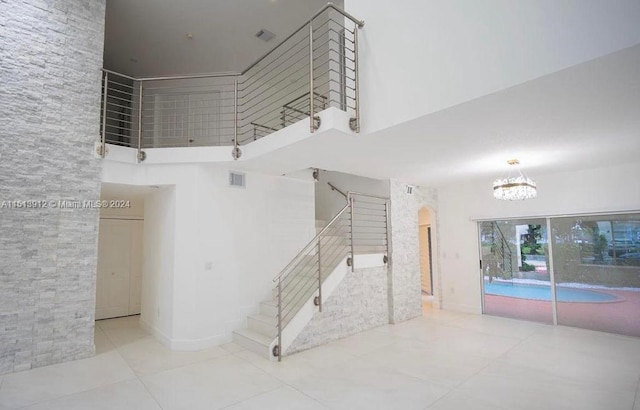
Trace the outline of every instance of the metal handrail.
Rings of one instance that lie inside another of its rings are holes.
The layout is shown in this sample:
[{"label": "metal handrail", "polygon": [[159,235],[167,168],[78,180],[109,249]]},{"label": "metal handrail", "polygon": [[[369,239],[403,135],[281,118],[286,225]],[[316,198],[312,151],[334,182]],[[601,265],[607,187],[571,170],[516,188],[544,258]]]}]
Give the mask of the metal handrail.
[{"label": "metal handrail", "polygon": [[[497,229],[498,239],[500,243],[501,249],[496,247],[496,251],[502,259],[501,269],[504,274],[507,264],[508,266],[508,272],[511,276],[513,275],[512,260],[512,253],[507,240],[502,231],[496,222],[492,222],[492,226],[495,233]],[[493,245],[495,245],[495,237],[491,239],[493,240]],[[508,264],[506,263],[508,260]]]},{"label": "metal handrail", "polygon": [[[277,340],[272,352],[280,362],[284,353],[282,346],[282,331],[314,293],[314,303],[322,313],[323,298],[322,287],[326,277],[325,268],[330,273],[346,255],[351,255],[347,259],[347,265],[354,271],[354,255],[356,246],[372,247],[376,250],[384,249],[384,263],[388,263],[390,254],[389,199],[381,196],[352,192],[348,192],[345,196],[348,202],[287,265],[273,280],[277,294],[276,298],[277,312],[276,320]],[[370,198],[384,202],[378,204],[383,206],[384,216],[373,219],[373,223],[368,223],[369,219],[358,221],[366,224],[354,224],[358,202],[376,204],[372,201],[354,201],[354,197]],[[355,245],[354,236],[359,236],[359,245]],[[332,184],[328,183],[333,188],[344,194]],[[342,224],[343,221],[349,221],[349,226]],[[349,216],[343,219],[347,211]],[[375,231],[365,231],[371,228]]]},{"label": "metal handrail", "polygon": [[340,193],[341,195],[345,197],[345,199],[348,199],[348,195],[346,194],[330,182],[328,182],[328,185],[331,187],[332,191],[336,191]]},{"label": "metal handrail", "polygon": [[270,55],[278,48],[306,27],[310,22],[314,20],[324,12],[330,8],[336,11],[353,22],[361,29],[364,25],[364,21],[357,19],[349,13],[341,9],[331,2],[329,2],[310,17],[305,23],[295,30],[270,50],[253,62],[246,68],[239,72],[236,71],[230,72],[207,73],[187,75],[148,77],[144,77],[138,78],[130,76],[111,70],[103,68],[100,70],[113,74],[127,78],[136,81],[152,81],[175,80],[189,79],[208,78],[221,77],[240,76],[244,75]]},{"label": "metal handrail", "polygon": [[[203,145],[233,145],[232,157],[237,160],[241,154],[239,143],[253,139],[246,136],[254,126],[253,140],[265,136],[255,133],[255,123],[261,124],[263,129],[278,130],[304,117],[309,116],[311,134],[319,128],[321,120],[317,113],[336,103],[339,109],[353,113],[349,125],[353,131],[359,132],[359,103],[357,63],[357,30],[365,24],[332,3],[327,3],[302,25],[242,71],[137,78],[103,68],[104,78],[103,104],[111,109],[102,108],[101,141],[101,156],[106,152],[106,144],[110,142],[138,149],[138,162],[144,161],[146,155],[142,148],[149,147]],[[170,83],[166,85],[148,83],[178,80],[207,79],[215,80],[184,84]],[[200,97],[193,100],[193,116],[191,101],[194,87],[204,87]],[[302,84],[287,88],[285,93],[281,93],[282,84],[289,84],[289,80]],[[331,8],[339,14],[327,13],[327,19],[316,19]],[[282,101],[303,91],[302,96],[288,102]],[[309,101],[304,105],[289,106],[304,102],[304,96]],[[303,29],[308,26],[310,32],[305,35]],[[192,90],[184,93],[175,92],[184,89]],[[172,110],[178,111],[176,115],[170,116]],[[275,64],[278,69],[266,68]],[[113,110],[117,105],[122,111]],[[257,81],[256,75],[265,81]],[[286,42],[295,42],[293,47]]]},{"label": "metal handrail", "polygon": [[280,273],[273,278],[273,282],[275,282],[282,277],[282,276],[288,269],[292,264],[295,261],[312,245],[315,245],[316,241],[320,238],[343,213],[348,209],[350,205],[348,204],[342,208],[334,218],[332,218],[330,222],[303,248],[285,267]]},{"label": "metal handrail", "polygon": [[263,55],[251,64],[246,69],[241,72],[241,75],[243,75],[258,64],[272,53],[276,49],[286,42],[288,40],[297,34],[307,26],[311,22],[324,12],[330,8],[331,8],[338,12],[349,19],[353,22],[361,29],[364,25],[364,21],[357,19],[350,14],[334,5],[332,2],[329,2],[324,6],[312,16],[309,20],[294,31],[269,51]]}]

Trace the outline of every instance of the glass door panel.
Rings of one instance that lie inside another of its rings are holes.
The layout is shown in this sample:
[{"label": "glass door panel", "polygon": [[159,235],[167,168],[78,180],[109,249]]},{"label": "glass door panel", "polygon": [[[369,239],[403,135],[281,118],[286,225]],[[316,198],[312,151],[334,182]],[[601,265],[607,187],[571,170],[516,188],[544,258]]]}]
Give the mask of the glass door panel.
[{"label": "glass door panel", "polygon": [[589,216],[558,218],[551,218],[554,269],[557,293],[557,312],[558,324],[636,336],[640,336],[640,214]]},{"label": "glass door panel", "polygon": [[548,245],[546,223],[544,219],[488,221],[479,223],[482,265],[483,311],[487,314],[547,323],[553,323],[552,295],[549,272]]}]

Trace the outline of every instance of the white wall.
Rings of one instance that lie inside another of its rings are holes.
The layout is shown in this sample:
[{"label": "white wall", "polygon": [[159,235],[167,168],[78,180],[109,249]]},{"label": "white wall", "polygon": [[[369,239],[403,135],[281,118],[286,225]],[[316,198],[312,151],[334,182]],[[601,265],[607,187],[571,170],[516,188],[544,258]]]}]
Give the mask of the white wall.
[{"label": "white wall", "polygon": [[144,251],[141,300],[141,324],[158,337],[166,344],[173,332],[173,305],[174,291],[173,284],[175,276],[174,262],[175,238],[175,187],[164,187],[149,195],[145,199],[144,208],[145,220],[143,234],[143,247]]},{"label": "white wall", "polygon": [[184,223],[185,235],[181,237],[185,247],[177,252],[185,255],[191,252],[193,256],[183,261],[184,275],[179,275],[176,283],[177,299],[175,338],[178,342],[177,347],[189,349],[193,341],[199,341],[204,345],[222,343],[231,339],[231,331],[245,326],[246,316],[259,311],[259,301],[271,299],[272,279],[314,235],[313,182],[253,173],[246,173],[246,188],[228,187],[228,169],[214,166],[198,168],[197,180],[194,186],[193,198],[187,201],[197,204]]},{"label": "white wall", "polygon": [[640,174],[640,162],[610,167],[544,175],[529,175],[538,183],[538,197],[532,200],[511,202],[495,200],[492,195],[492,180],[478,180],[439,189],[438,193],[440,261],[444,309],[448,309],[479,313],[481,309],[479,255],[477,240],[477,224],[473,219],[522,217],[601,212],[640,210],[640,184],[637,179]]},{"label": "white wall", "polygon": [[401,0],[391,3],[380,0],[345,0],[345,9],[366,23],[359,33],[360,96],[362,103],[362,124],[364,132],[381,129],[515,85],[640,43],[640,2],[633,0],[568,0],[564,1],[548,0]]},{"label": "white wall", "polygon": [[100,208],[100,218],[119,219],[117,218],[126,219],[144,219],[144,196],[132,196],[128,195],[116,196],[102,194],[100,198],[101,200],[114,201],[126,201],[131,206],[119,207],[114,207]]},{"label": "white wall", "polygon": [[[228,168],[214,165],[132,165],[106,161],[103,175],[103,182],[121,183],[128,181],[141,185],[173,185],[173,197],[169,198],[159,196],[168,188],[162,188],[145,202],[145,237],[145,249],[150,249],[145,256],[145,280],[143,288],[143,320],[157,314],[156,307],[160,302],[148,295],[149,289],[161,289],[166,284],[172,289],[172,293],[163,297],[160,318],[166,317],[171,323],[149,320],[149,324],[156,327],[154,332],[166,345],[179,350],[196,350],[231,340],[231,331],[245,326],[247,314],[259,312],[259,301],[271,298],[272,279],[286,264],[314,235],[314,184],[310,178],[303,180],[252,173],[246,173],[246,188],[228,187]],[[160,277],[163,272],[172,272],[172,278]],[[174,242],[156,243],[170,236]],[[162,278],[163,284],[155,283]]]},{"label": "white wall", "polygon": [[315,197],[316,219],[328,221],[340,211],[346,204],[346,199],[338,191],[333,191],[327,183],[330,182],[335,186],[346,194],[349,191],[363,193],[385,197],[389,197],[389,181],[384,181],[333,171],[320,171],[319,179],[315,186]]}]

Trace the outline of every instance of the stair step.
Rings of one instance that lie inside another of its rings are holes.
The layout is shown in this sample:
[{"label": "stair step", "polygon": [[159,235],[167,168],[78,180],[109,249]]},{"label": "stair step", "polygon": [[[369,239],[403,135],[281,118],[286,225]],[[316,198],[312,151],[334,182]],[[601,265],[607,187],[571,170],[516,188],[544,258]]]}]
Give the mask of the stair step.
[{"label": "stair step", "polygon": [[277,321],[276,317],[272,317],[260,314],[256,315],[251,315],[247,317],[248,324],[248,328],[256,332],[264,335],[273,339],[277,334]]},{"label": "stair step", "polygon": [[273,337],[269,337],[249,329],[240,329],[233,332],[233,341],[246,349],[266,358],[270,358],[270,345],[274,339]]},{"label": "stair step", "polygon": [[275,301],[273,300],[270,300],[266,301],[262,301],[260,304],[260,314],[265,315],[263,316],[274,317],[274,319],[277,315],[277,305]]}]

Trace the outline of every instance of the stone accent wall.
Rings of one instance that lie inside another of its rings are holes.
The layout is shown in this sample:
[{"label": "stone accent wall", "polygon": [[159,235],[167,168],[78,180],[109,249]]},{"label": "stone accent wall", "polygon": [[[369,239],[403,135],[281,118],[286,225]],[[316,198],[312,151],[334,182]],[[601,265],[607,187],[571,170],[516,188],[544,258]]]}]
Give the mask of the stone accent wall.
[{"label": "stone accent wall", "polygon": [[383,325],[388,323],[387,278],[387,266],[370,268],[357,269],[353,272],[348,272],[343,280],[331,295],[323,304],[323,312],[317,312],[309,323],[297,337],[285,354],[290,354],[304,350],[361,332],[368,329]]},{"label": "stone accent wall", "polygon": [[[0,307],[0,374],[91,356],[94,352],[93,338],[96,278],[98,209],[61,209],[57,200],[99,200],[101,162],[93,156],[94,143],[99,137],[101,76],[104,30],[105,0],[0,0]],[[27,208],[25,203],[10,201],[40,201],[31,203],[36,208]]]},{"label": "stone accent wall", "polygon": [[[437,207],[437,194],[435,190],[414,186],[412,194],[407,194],[405,183],[390,179],[391,217],[392,245],[388,285],[389,293],[389,316],[393,324],[422,315],[420,264],[419,253],[418,220],[419,209],[427,205],[436,211]],[[435,272],[434,271],[434,285],[438,284]],[[436,266],[435,271],[439,271]]]}]

